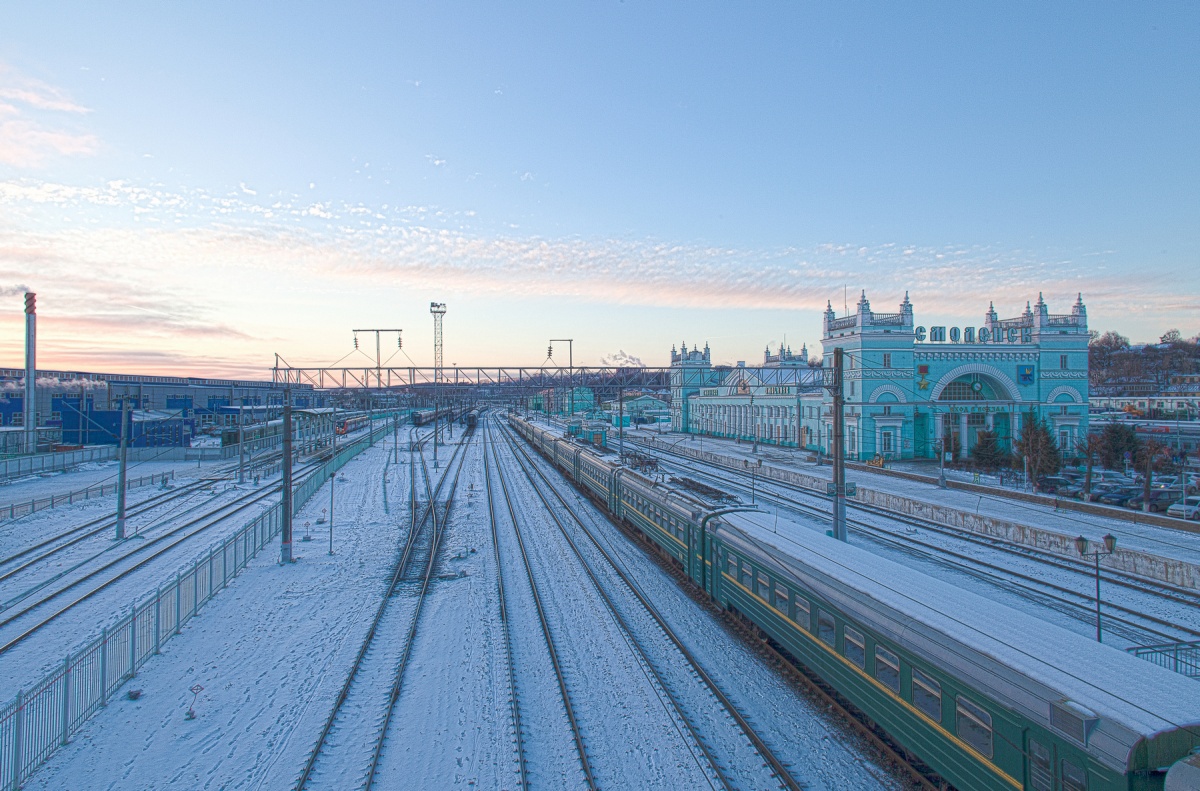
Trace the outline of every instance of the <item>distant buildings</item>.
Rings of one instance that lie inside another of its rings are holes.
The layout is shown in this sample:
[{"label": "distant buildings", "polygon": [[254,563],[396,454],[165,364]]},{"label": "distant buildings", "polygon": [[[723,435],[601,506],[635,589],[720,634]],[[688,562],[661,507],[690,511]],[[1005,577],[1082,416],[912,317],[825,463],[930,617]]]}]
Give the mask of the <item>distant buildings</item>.
[{"label": "distant buildings", "polygon": [[[1031,412],[1047,422],[1062,448],[1073,449],[1076,440],[1086,434],[1088,417],[1088,334],[1086,309],[1080,297],[1068,314],[1051,314],[1042,297],[1014,318],[1001,319],[991,306],[978,327],[918,326],[907,294],[896,313],[874,313],[864,292],[853,313],[838,318],[830,305],[824,315],[822,333],[823,365],[830,367],[835,347],[844,349],[845,454],[852,458],[935,458],[939,442],[961,459],[969,456],[982,431],[994,432],[1001,447],[1009,447]],[[807,369],[807,348],[794,358],[785,348],[777,355],[766,354],[763,368],[713,368],[709,348],[688,350],[672,351],[672,424],[676,430],[807,449],[828,454],[832,436],[832,396],[823,386],[821,370]]]},{"label": "distant buildings", "polygon": [[[126,402],[131,412],[128,435],[131,446],[189,446],[192,437],[207,428],[233,425],[241,409],[261,420],[277,417],[282,411],[285,390],[272,382],[39,370],[36,409],[40,450],[48,450],[52,444],[75,445],[117,444],[120,432],[120,410]],[[24,369],[0,369],[0,434],[16,434],[2,430],[24,424]],[[292,405],[298,408],[331,406],[331,395],[306,385],[292,385]],[[0,452],[10,454],[27,452],[17,442],[0,442]]]}]

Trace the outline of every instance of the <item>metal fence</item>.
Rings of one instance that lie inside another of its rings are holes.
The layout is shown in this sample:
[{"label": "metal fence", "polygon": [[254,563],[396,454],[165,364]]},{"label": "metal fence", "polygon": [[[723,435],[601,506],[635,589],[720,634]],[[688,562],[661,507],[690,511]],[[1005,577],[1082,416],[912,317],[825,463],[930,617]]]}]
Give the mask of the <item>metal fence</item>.
[{"label": "metal fence", "polygon": [[[208,552],[139,602],[86,645],[68,654],[58,667],[30,689],[19,692],[14,700],[0,710],[0,789],[16,789],[121,688],[173,636],[263,548],[281,531],[280,506],[276,504],[234,534],[209,548]],[[386,425],[346,446],[297,486],[293,494],[296,511],[313,496],[335,471],[390,430]]]},{"label": "metal fence", "polygon": [[1179,643],[1145,646],[1126,649],[1133,655],[1175,672],[1196,679],[1200,679],[1200,642]]},{"label": "metal fence", "polygon": [[[26,502],[14,503],[7,506],[0,506],[0,521],[21,517],[38,511],[87,500],[96,497],[108,496],[116,493],[119,487],[119,483],[99,483],[81,490],[32,499]],[[164,472],[126,480],[126,490],[170,480],[173,476],[173,472]]]},{"label": "metal fence", "polygon": [[117,445],[78,450],[19,457],[0,460],[0,479],[4,479],[60,470],[83,463],[97,461],[105,461],[115,459],[117,455]]}]

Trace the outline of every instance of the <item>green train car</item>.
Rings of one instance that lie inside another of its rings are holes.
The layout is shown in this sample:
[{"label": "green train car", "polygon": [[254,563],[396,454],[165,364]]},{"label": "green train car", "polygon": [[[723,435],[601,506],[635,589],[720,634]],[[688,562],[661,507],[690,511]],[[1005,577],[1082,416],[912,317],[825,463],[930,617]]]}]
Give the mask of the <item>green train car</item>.
[{"label": "green train car", "polygon": [[1183,776],[1184,763],[1200,745],[1200,683],[812,530],[788,531],[789,539],[779,537],[774,516],[749,508],[722,508],[650,480],[547,429],[517,418],[509,421],[521,435],[606,510],[650,539],[714,601],[757,626],[780,648],[835,690],[903,747],[958,789],[1017,789],[1033,791],[1160,791],[1173,765],[1172,779]]}]

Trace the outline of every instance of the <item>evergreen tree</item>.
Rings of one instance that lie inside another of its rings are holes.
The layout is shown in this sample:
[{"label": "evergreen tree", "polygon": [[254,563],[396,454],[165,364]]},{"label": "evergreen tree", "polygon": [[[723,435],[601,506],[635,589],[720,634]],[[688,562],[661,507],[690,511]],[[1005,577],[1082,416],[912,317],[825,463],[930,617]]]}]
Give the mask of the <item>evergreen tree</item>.
[{"label": "evergreen tree", "polygon": [[981,430],[977,433],[975,446],[971,450],[972,458],[977,467],[987,470],[993,470],[1003,465],[1006,460],[1007,455],[999,444],[997,434],[993,431]]},{"label": "evergreen tree", "polygon": [[1058,446],[1048,425],[1032,411],[1025,414],[1021,433],[1014,445],[1015,452],[1026,460],[1031,480],[1035,482],[1042,476],[1054,475],[1061,468],[1061,458]]},{"label": "evergreen tree", "polygon": [[1134,455],[1138,448],[1138,440],[1134,429],[1130,426],[1117,423],[1109,423],[1104,428],[1100,436],[1098,453],[1101,466],[1109,469],[1120,470],[1124,468],[1124,454],[1128,452]]}]

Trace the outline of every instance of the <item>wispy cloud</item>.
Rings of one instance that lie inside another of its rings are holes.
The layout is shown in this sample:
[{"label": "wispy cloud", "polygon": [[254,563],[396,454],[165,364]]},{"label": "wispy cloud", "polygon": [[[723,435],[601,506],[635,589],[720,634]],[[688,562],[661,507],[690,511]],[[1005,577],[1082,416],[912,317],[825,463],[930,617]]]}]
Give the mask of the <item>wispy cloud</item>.
[{"label": "wispy cloud", "polygon": [[[852,308],[864,286],[876,311],[892,311],[908,289],[921,319],[979,321],[990,300],[1003,315],[1014,315],[1044,291],[1053,311],[1065,311],[1080,290],[1094,315],[1184,327],[1200,308],[1200,280],[1195,272],[1167,271],[1129,276],[1130,265],[1117,252],[1003,249],[984,245],[943,245],[832,243],[769,249],[750,249],[627,238],[540,237],[487,230],[473,212],[449,212],[426,206],[368,206],[242,189],[221,194],[118,181],[87,187],[23,178],[0,182],[0,283],[30,283],[62,336],[79,339],[70,354],[84,362],[103,353],[86,342],[103,337],[114,359],[151,361],[141,350],[167,347],[164,359],[205,361],[221,346],[238,360],[267,359],[275,340],[308,331],[307,342],[320,343],[331,326],[349,326],[364,299],[415,292],[490,295],[520,300],[563,297],[602,308],[620,305],[709,309],[820,311],[830,299],[840,312],[844,286]],[[0,343],[0,354],[20,355],[12,340]],[[313,300],[320,300],[319,320],[311,322]]]},{"label": "wispy cloud", "polygon": [[58,88],[20,74],[0,62],[0,163],[20,168],[36,168],[53,156],[76,156],[93,154],[98,150],[99,141],[93,134],[66,128],[62,122],[62,114],[78,116],[88,113],[89,109],[77,103]]}]

